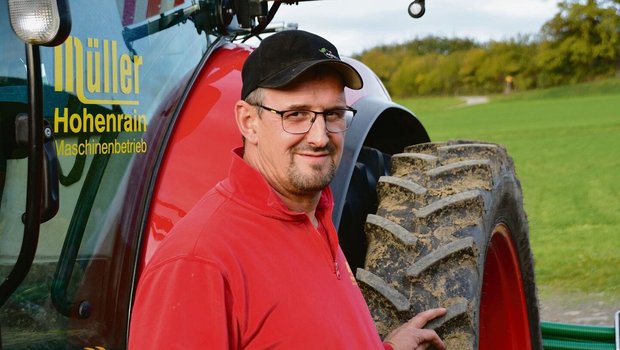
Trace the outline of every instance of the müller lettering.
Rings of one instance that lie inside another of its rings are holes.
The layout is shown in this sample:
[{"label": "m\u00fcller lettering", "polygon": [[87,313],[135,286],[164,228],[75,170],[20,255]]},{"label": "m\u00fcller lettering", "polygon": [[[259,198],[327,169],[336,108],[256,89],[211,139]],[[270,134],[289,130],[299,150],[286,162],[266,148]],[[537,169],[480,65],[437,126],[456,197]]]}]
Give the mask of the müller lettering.
[{"label": "m\u00fcller lettering", "polygon": [[[118,46],[116,40],[88,38],[86,49],[79,38],[70,36],[63,45],[55,47],[54,52],[55,91],[75,92],[80,101],[87,104],[138,105],[139,99],[128,99],[126,95],[137,95],[140,91],[140,68],[143,62],[142,56],[136,55],[132,56],[126,53],[118,54]],[[92,95],[101,94],[123,94],[114,98],[98,99]]]}]

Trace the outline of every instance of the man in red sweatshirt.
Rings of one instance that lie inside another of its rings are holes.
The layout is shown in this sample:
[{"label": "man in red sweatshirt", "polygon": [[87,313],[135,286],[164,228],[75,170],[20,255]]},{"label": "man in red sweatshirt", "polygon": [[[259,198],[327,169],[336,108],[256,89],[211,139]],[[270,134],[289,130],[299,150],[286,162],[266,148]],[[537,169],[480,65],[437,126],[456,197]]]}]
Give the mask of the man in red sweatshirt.
[{"label": "man in red sweatshirt", "polygon": [[303,31],[284,31],[266,38],[248,58],[242,72],[243,82],[242,99],[235,104],[236,121],[244,140],[244,148],[236,150],[228,178],[216,185],[175,228],[173,232],[156,252],[141,276],[132,316],[129,348],[134,349],[424,349],[431,347],[445,349],[436,332],[422,328],[429,320],[445,315],[446,309],[434,309],[421,313],[395,331],[382,342],[378,335],[367,306],[356,283],[351,277],[332,220],[333,196],[328,186],[341,159],[344,137],[356,111],[345,103],[344,86],[359,90],[363,84],[360,74],[350,65],[340,60],[337,49],[323,38]]}]

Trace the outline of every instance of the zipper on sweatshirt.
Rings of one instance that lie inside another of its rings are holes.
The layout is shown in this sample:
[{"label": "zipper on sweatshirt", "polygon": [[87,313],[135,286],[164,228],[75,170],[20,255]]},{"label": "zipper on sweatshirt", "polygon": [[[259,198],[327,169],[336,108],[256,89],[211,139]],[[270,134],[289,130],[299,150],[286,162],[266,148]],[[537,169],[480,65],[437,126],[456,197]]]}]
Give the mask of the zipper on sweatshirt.
[{"label": "zipper on sweatshirt", "polygon": [[[334,254],[331,249],[331,245],[329,239],[328,234],[325,228],[323,227],[324,232],[325,230],[325,238],[320,229],[316,227],[308,220],[311,228],[315,231],[317,239],[319,240],[319,244],[322,246],[324,251],[328,254],[328,258],[330,262],[333,262],[333,272],[336,278],[339,280],[341,279],[341,275],[339,265],[337,258]],[[319,225],[323,225],[320,222]]]}]

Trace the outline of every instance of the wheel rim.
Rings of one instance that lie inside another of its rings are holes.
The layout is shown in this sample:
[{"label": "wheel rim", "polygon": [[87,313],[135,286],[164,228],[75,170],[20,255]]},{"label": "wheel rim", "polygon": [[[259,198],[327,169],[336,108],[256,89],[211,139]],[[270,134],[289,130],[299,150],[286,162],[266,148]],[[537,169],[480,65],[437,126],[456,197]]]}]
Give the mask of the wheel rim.
[{"label": "wheel rim", "polygon": [[531,337],[525,295],[522,283],[522,277],[516,248],[510,234],[510,230],[504,224],[499,224],[493,230],[484,265],[483,282],[480,305],[480,318],[479,349],[483,350],[498,349],[514,349],[531,350]]}]

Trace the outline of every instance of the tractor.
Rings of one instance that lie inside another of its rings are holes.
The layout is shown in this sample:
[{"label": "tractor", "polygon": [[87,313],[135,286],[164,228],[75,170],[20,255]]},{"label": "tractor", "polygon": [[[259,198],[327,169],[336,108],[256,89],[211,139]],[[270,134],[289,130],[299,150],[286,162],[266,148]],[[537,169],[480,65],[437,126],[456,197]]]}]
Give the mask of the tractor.
[{"label": "tractor", "polygon": [[[226,176],[234,148],[242,144],[231,109],[240,96],[242,64],[253,49],[247,40],[288,28],[269,24],[281,5],[303,6],[302,1],[222,0],[119,0],[113,1],[9,0],[0,4],[0,276],[0,329],[2,349],[125,349],[136,283],[143,268],[175,225],[211,187]],[[543,348],[527,221],[513,161],[501,144],[459,140],[433,142],[413,112],[394,102],[379,79],[366,65],[352,58],[344,58],[363,75],[364,89],[346,91],[347,103],[359,111],[347,133],[342,163],[331,185],[336,201],[333,219],[339,231],[340,243],[370,308],[380,334],[385,335],[417,313],[431,307],[447,307],[447,315],[427,325],[437,331],[450,349],[539,349]],[[408,7],[412,17],[424,14],[424,1],[417,0]]]}]

